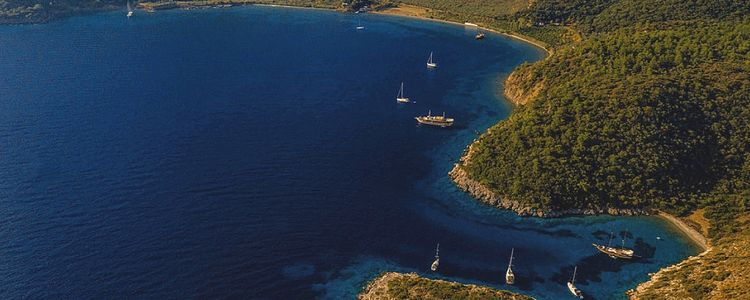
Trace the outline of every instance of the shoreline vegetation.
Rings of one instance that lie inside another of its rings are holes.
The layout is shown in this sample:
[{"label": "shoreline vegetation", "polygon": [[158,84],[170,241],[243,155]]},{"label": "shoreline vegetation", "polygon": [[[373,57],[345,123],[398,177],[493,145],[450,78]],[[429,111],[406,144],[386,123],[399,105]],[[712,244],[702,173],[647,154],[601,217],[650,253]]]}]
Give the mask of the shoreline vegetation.
[{"label": "shoreline vegetation", "polygon": [[486,204],[503,209],[510,210],[521,216],[546,218],[582,215],[595,215],[606,214],[618,216],[653,215],[658,211],[647,209],[619,208],[610,207],[581,209],[577,208],[573,208],[557,210],[529,205],[507,198],[474,179],[462,167],[470,161],[476,145],[476,141],[467,147],[463,155],[448,174],[458,188],[469,194],[474,198]]},{"label": "shoreline vegetation", "polygon": [[503,290],[499,290],[470,284],[464,284],[442,280],[422,278],[415,273],[405,273],[387,272],[380,275],[369,283],[357,297],[358,300],[386,300],[409,299],[468,299],[497,300],[532,300],[533,298]]},{"label": "shoreline vegetation", "polygon": [[186,1],[171,1],[149,2],[140,2],[137,7],[147,12],[154,12],[158,10],[181,9],[221,8],[236,6],[243,6],[252,5],[278,7],[310,9],[337,10],[342,10],[341,7],[334,5],[327,5],[323,3],[314,2],[309,5],[295,5],[283,2],[277,3],[279,1],[247,0],[207,0],[195,1],[190,0]]}]

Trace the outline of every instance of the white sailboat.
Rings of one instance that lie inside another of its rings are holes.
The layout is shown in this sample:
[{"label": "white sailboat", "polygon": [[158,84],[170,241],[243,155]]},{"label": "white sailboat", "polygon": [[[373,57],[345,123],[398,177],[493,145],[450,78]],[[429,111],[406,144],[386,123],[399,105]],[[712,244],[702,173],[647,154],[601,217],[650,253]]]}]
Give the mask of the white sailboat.
[{"label": "white sailboat", "polygon": [[435,259],[432,264],[431,267],[432,272],[437,271],[439,264],[439,244],[438,242],[436,250]]},{"label": "white sailboat", "polygon": [[579,299],[583,299],[583,297],[582,293],[574,284],[577,271],[577,265],[574,270],[574,272],[573,276],[571,280],[567,282],[567,286],[572,295],[573,295],[579,298]]},{"label": "white sailboat", "polygon": [[361,20],[358,19],[358,26],[355,28],[358,30],[364,30],[365,28],[365,27],[361,25]]},{"label": "white sailboat", "polygon": [[512,269],[512,265],[514,249],[512,248],[511,254],[508,266],[505,277],[506,283],[510,285],[514,284],[515,277],[513,272]]},{"label": "white sailboat", "polygon": [[431,52],[427,62],[427,68],[437,68],[437,64],[433,61],[433,52]]},{"label": "white sailboat", "polygon": [[127,11],[128,9],[127,16],[128,18],[132,17],[134,14],[134,12],[131,6],[129,1],[127,1]]},{"label": "white sailboat", "polygon": [[409,103],[410,101],[410,99],[404,96],[404,84],[402,81],[401,86],[399,92],[396,98],[397,102],[402,103]]}]

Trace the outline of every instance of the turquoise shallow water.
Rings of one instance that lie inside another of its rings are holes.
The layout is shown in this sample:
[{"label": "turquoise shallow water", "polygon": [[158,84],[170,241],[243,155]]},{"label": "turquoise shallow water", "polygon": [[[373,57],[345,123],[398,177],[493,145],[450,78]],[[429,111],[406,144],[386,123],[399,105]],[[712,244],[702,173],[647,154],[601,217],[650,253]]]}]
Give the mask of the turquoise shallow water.
[{"label": "turquoise shallow water", "polygon": [[[499,82],[518,64],[543,58],[540,49],[491,33],[485,41],[475,43],[472,30],[446,24],[384,16],[343,14],[325,11],[262,7],[142,13],[127,21],[121,12],[104,13],[47,24],[0,27],[0,237],[0,295],[4,298],[175,298],[350,299],[381,271],[396,270],[514,290],[542,299],[567,298],[564,282],[578,264],[579,286],[590,298],[615,299],[660,268],[698,252],[665,223],[654,217],[593,217],[546,220],[524,218],[480,204],[456,189],[445,174],[477,133],[506,117],[511,109],[501,100]],[[628,230],[634,237],[629,241],[645,259],[624,263],[597,254],[590,243],[604,241],[608,233]],[[458,120],[455,128],[445,130],[416,126],[413,117],[429,110],[447,113]],[[511,246],[516,248],[517,286],[509,287],[500,284]],[[402,80],[415,104],[397,105],[394,98]],[[438,273],[428,272],[435,244],[441,242],[441,267]],[[430,72],[423,66],[430,51],[434,51],[441,68]],[[363,31],[353,30],[359,21],[367,28]]]}]

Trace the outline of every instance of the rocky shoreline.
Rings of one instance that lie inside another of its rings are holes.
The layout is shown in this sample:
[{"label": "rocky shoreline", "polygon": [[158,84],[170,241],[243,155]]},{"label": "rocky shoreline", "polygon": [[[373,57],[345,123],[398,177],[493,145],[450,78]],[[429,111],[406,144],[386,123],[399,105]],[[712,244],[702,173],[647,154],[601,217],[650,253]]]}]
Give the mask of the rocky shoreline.
[{"label": "rocky shoreline", "polygon": [[688,265],[696,263],[703,259],[704,256],[708,254],[711,250],[709,247],[708,249],[698,255],[692,256],[674,265],[662,268],[658,271],[656,273],[650,274],[650,279],[647,281],[640,284],[635,288],[627,291],[626,293],[630,299],[637,299],[646,298],[641,296],[645,291],[651,288],[656,284],[663,281],[662,280],[665,276],[669,276],[673,271],[676,271]]},{"label": "rocky shoreline", "polygon": [[489,205],[500,208],[510,210],[521,216],[540,217],[545,218],[569,216],[582,215],[599,215],[603,214],[620,216],[651,215],[657,213],[657,210],[645,209],[621,208],[599,208],[581,209],[575,208],[560,210],[555,210],[547,208],[542,209],[534,207],[509,199],[470,177],[470,175],[462,168],[472,157],[474,141],[467,149],[459,161],[448,174],[458,188],[468,193],[473,197],[478,200]]}]

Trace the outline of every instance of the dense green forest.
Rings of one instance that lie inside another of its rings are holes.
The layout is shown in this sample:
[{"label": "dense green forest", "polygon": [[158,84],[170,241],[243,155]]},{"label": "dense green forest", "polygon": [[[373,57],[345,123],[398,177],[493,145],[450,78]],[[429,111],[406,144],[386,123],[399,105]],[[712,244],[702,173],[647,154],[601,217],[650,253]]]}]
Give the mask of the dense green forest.
[{"label": "dense green forest", "polygon": [[18,23],[45,22],[50,20],[82,13],[97,11],[116,8],[117,6],[124,7],[125,1],[109,0],[98,0],[94,1],[88,0],[58,0],[54,1],[38,0],[0,0],[0,24],[7,23]]},{"label": "dense green forest", "polygon": [[475,154],[466,168],[475,178],[513,200],[539,208],[655,207],[677,210],[694,207],[698,198],[713,189],[719,179],[735,175],[744,163],[750,140],[750,21],[711,23],[692,22],[672,25],[636,26],[597,36],[574,46],[564,48],[545,61],[521,67],[517,72],[530,74],[530,80],[514,83],[526,89],[543,82],[544,87],[539,96],[527,105],[519,107],[509,120],[492,128],[475,147]]},{"label": "dense green forest", "polygon": [[540,1],[534,1],[531,8],[519,14],[535,23],[561,23],[575,25],[577,29],[586,32],[606,32],[638,24],[663,22],[674,20],[698,20],[703,21],[736,19],[748,14],[750,10],[750,1],[742,0],[663,0],[659,1],[647,0],[544,0]]}]

